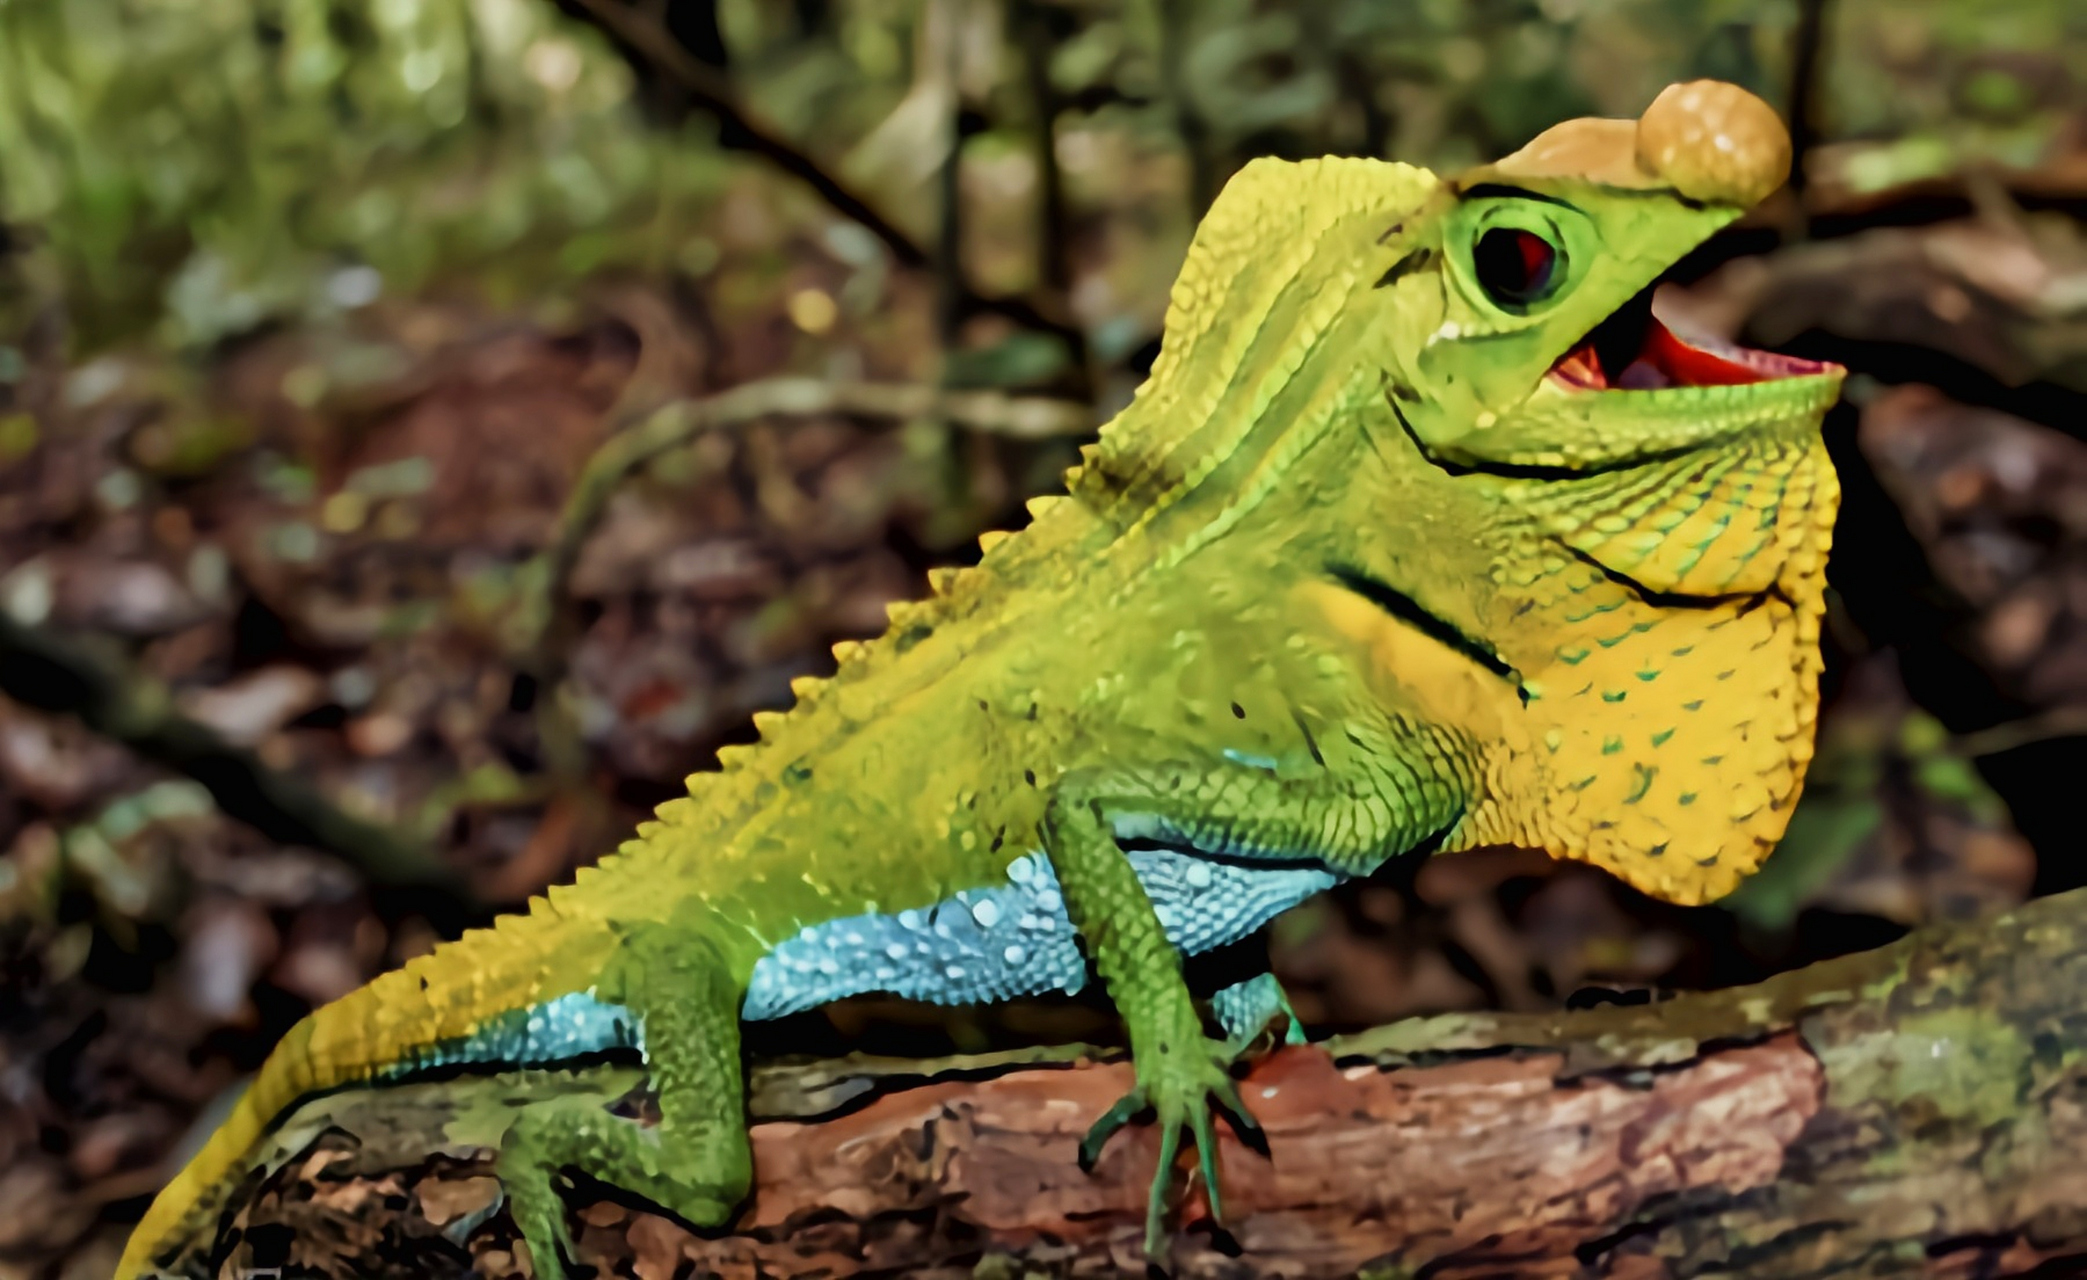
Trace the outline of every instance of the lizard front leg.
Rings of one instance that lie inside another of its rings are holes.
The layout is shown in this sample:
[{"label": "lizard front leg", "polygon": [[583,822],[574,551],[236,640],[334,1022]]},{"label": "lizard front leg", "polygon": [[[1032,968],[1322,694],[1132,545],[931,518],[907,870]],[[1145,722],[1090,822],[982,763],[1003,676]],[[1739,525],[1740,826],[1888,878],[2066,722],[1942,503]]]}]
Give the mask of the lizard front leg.
[{"label": "lizard front leg", "polygon": [[720,956],[703,939],[659,924],[631,926],[598,993],[630,1010],[641,1022],[645,1064],[662,1113],[658,1126],[644,1127],[577,1099],[534,1104],[511,1126],[496,1165],[512,1215],[540,1280],[562,1277],[572,1252],[564,1202],[554,1181],[561,1169],[574,1168],[607,1185],[636,1194],[698,1228],[725,1222],[749,1189],[751,1173],[740,1046],[739,995]]},{"label": "lizard front leg", "polygon": [[1345,777],[1326,771],[1289,779],[1250,765],[1228,762],[1075,773],[1061,780],[1045,816],[1044,843],[1063,890],[1068,912],[1128,1030],[1137,1078],[1136,1087],[1097,1121],[1080,1147],[1082,1167],[1092,1168],[1108,1138],[1149,1105],[1162,1129],[1158,1166],[1148,1201],[1146,1251],[1156,1256],[1163,1248],[1166,1202],[1183,1132],[1195,1140],[1214,1218],[1223,1218],[1211,1110],[1223,1110],[1244,1141],[1261,1146],[1258,1128],[1244,1110],[1227,1070],[1237,1046],[1206,1037],[1179,959],[1117,836],[1120,830],[1163,831],[1213,855],[1317,859],[1347,871],[1365,871],[1442,830],[1460,813],[1466,789],[1448,776],[1385,761],[1361,776]]}]

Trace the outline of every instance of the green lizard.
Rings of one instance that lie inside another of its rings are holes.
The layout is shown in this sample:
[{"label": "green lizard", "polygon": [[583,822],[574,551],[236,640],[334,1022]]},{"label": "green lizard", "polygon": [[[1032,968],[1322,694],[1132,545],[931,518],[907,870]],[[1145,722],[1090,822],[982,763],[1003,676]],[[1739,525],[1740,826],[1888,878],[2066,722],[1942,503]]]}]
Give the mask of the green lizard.
[{"label": "green lizard", "polygon": [[1824,563],[1838,491],[1817,427],[1842,378],[1839,368],[1676,337],[1650,315],[1651,285],[1682,255],[1781,183],[1789,138],[1769,107],[1735,86],[1699,81],[1666,89],[1638,120],[1569,120],[1502,161],[1450,177],[1376,160],[1255,161],[1233,178],[1200,227],[1177,281],[1152,376],[1021,534],[992,536],[979,567],[937,574],[933,599],[897,606],[881,639],[839,647],[836,676],[798,682],[794,710],[759,717],[760,743],[730,752],[597,869],[320,1010],[293,1028],[211,1141],[158,1197],[123,1255],[122,1280],[171,1264],[224,1206],[257,1141],[303,1097],[444,1068],[546,1065],[617,1050],[640,1055],[661,1103],[652,1129],[589,1107],[542,1103],[521,1113],[497,1159],[507,1203],[539,1274],[557,1274],[570,1243],[556,1175],[574,1167],[702,1227],[727,1223],[750,1187],[739,1026],[872,989],[943,1002],[981,1002],[1101,981],[1126,1024],[1137,1085],[1089,1131],[1081,1160],[1148,1107],[1162,1132],[1146,1245],[1159,1250],[1180,1141],[1191,1137],[1216,1215],[1213,1114],[1256,1136],[1226,1069],[1235,1053],[1288,1011],[1267,974],[1197,999],[1181,958],[1242,938],[1300,899],[1403,854],[1511,843],[1597,863],[1660,898],[1693,903],[1728,891],[1780,837],[1811,753]]}]

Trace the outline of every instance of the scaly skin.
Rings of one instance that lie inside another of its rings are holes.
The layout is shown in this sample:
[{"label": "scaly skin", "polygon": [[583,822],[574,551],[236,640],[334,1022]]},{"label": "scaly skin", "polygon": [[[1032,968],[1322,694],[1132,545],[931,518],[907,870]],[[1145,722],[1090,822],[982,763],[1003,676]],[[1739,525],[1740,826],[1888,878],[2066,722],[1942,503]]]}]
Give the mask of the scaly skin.
[{"label": "scaly skin", "polygon": [[[494,1068],[626,1044],[643,1052],[664,1116],[648,1131],[597,1110],[545,1103],[521,1116],[499,1160],[503,1186],[539,1274],[555,1274],[568,1240],[554,1173],[573,1166],[702,1226],[725,1223],[749,1186],[737,1024],[830,993],[886,986],[953,1000],[1002,994],[1074,953],[1054,922],[1068,921],[1128,1027],[1137,1088],[1089,1134],[1083,1161],[1146,1105],[1165,1129],[1148,1215],[1148,1249],[1159,1251],[1179,1139],[1193,1136],[1216,1211],[1212,1108],[1255,1137],[1225,1067],[1283,1002],[1266,975],[1211,998],[1232,1039],[1210,1039],[1180,956],[1249,932],[1281,904],[1406,852],[1509,842],[1597,862],[1653,895],[1690,903],[1727,891],[1780,837],[1810,754],[1823,564],[1836,493],[1816,424],[1838,391],[1839,369],[1744,355],[1759,377],[1686,353],[1684,385],[1648,390],[1571,388],[1545,371],[1675,260],[1782,180],[1788,139],[1765,105],[1729,85],[1670,88],[1638,121],[1568,121],[1503,162],[1451,178],[1373,161],[1255,162],[1233,179],[1200,229],[1179,277],[1153,377],[1021,535],[992,538],[980,568],[937,576],[934,600],[895,607],[883,638],[842,648],[833,680],[800,682],[793,711],[759,718],[761,744],[731,753],[595,871],[316,1013],[292,1031],[224,1127],[157,1200],[124,1254],[122,1280],[172,1264],[231,1196],[259,1138],[303,1096],[458,1061]],[[1534,233],[1555,259],[1540,287],[1505,292],[1473,246],[1502,227]]]}]

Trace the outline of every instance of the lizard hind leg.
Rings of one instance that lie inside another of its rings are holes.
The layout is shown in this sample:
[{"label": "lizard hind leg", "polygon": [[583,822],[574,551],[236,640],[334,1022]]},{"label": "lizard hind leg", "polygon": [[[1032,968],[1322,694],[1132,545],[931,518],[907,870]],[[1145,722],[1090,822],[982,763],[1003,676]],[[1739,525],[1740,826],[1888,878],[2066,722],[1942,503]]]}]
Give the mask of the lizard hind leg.
[{"label": "lizard hind leg", "polygon": [[1217,990],[1208,998],[1211,1009],[1226,1034],[1227,1042],[1235,1054],[1243,1053],[1280,1019],[1286,1023],[1280,1045],[1296,1045],[1307,1043],[1306,1034],[1280,983],[1272,972],[1263,972]]},{"label": "lizard hind leg", "polygon": [[574,1251],[557,1179],[562,1169],[575,1169],[600,1183],[650,1202],[695,1228],[724,1224],[749,1190],[751,1176],[739,1034],[739,995],[716,951],[685,932],[669,937],[660,926],[644,925],[629,932],[601,992],[634,1012],[642,1025],[644,1061],[662,1113],[658,1126],[642,1126],[580,1099],[549,1100],[528,1106],[507,1133],[496,1166],[511,1216],[529,1250],[534,1273],[541,1278],[561,1278]]}]

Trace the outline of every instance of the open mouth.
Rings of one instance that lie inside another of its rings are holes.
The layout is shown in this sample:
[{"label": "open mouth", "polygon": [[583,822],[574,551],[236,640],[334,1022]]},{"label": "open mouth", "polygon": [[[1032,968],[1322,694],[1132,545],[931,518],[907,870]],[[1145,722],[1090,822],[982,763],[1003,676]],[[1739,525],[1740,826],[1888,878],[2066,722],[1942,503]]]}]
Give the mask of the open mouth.
[{"label": "open mouth", "polygon": [[1684,387],[1735,386],[1832,372],[1836,366],[1698,337],[1680,338],[1652,313],[1654,282],[1606,318],[1553,364],[1546,376],[1554,384],[1573,391],[1629,390],[1636,391]]}]

